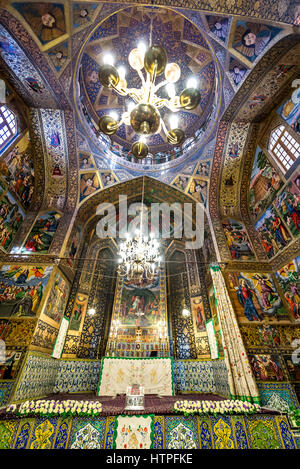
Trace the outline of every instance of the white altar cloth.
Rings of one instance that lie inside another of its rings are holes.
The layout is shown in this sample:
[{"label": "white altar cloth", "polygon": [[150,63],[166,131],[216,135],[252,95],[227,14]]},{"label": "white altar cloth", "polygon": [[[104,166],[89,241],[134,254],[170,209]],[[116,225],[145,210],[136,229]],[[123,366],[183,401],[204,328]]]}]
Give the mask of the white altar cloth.
[{"label": "white altar cloth", "polygon": [[144,387],[145,394],[157,394],[162,396],[173,395],[173,385],[172,358],[129,358],[103,357],[101,368],[97,395],[104,395],[113,396],[117,394],[125,394],[127,387],[137,382],[139,385]]}]

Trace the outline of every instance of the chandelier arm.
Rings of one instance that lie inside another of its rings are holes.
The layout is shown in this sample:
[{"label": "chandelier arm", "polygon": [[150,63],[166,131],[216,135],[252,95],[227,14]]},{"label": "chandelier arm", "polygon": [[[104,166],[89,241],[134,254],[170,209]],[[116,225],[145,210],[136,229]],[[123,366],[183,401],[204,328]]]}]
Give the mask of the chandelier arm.
[{"label": "chandelier arm", "polygon": [[163,81],[157,84],[154,89],[155,92],[162,87],[169,83],[168,80],[163,80]]},{"label": "chandelier arm", "polygon": [[161,125],[163,130],[165,134],[166,136],[168,132],[168,130],[165,123],[163,119],[161,117],[160,121],[161,119]]},{"label": "chandelier arm", "polygon": [[142,82],[143,87],[145,84],[145,79],[143,74],[141,70],[138,70],[137,72]]},{"label": "chandelier arm", "polygon": [[128,94],[128,89],[123,88],[119,88],[116,86],[111,82],[111,88],[112,88],[120,95],[124,96]]}]

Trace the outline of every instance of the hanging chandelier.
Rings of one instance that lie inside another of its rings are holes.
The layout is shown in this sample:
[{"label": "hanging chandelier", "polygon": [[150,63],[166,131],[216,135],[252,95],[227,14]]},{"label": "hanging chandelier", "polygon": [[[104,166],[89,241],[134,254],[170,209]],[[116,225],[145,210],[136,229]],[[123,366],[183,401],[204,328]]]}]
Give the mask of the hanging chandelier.
[{"label": "hanging chandelier", "polygon": [[118,267],[118,273],[121,277],[125,277],[129,280],[136,280],[140,282],[144,277],[148,280],[153,280],[161,261],[159,246],[159,243],[156,239],[145,237],[138,231],[136,238],[131,238],[129,234],[127,235],[127,239],[119,245],[119,260],[120,264]]},{"label": "hanging chandelier", "polygon": [[126,277],[129,281],[134,280],[141,282],[144,278],[148,280],[153,280],[161,263],[160,246],[159,240],[155,239],[152,232],[149,237],[143,233],[144,221],[144,215],[143,211],[144,203],[144,178],[143,176],[142,197],[140,220],[140,229],[137,229],[134,238],[128,232],[126,235],[126,240],[119,245],[119,265],[117,271],[121,277]]},{"label": "hanging chandelier", "polygon": [[[112,89],[122,96],[127,96],[131,98],[120,118],[117,113],[113,112],[100,118],[99,125],[100,131],[109,136],[114,135],[122,124],[129,126],[141,137],[132,145],[131,150],[135,158],[142,159],[146,157],[149,150],[146,140],[149,136],[163,132],[168,142],[173,145],[181,145],[185,138],[184,131],[179,128],[179,120],[176,114],[181,109],[189,111],[195,109],[200,103],[201,95],[197,87],[197,80],[193,77],[188,80],[187,87],[177,96],[174,83],[179,80],[181,73],[178,63],[168,63],[166,50],[161,45],[152,45],[147,49],[142,43],[130,51],[128,58],[129,65],[138,73],[141,81],[140,89],[127,87],[126,74],[124,67],[117,68],[113,65],[114,59],[110,54],[106,54],[103,59],[104,64],[99,71],[99,81],[103,87]],[[165,106],[170,112],[167,126],[159,112]],[[156,92],[165,85],[169,98],[162,98]],[[164,73],[165,80],[155,84],[157,77]]]}]

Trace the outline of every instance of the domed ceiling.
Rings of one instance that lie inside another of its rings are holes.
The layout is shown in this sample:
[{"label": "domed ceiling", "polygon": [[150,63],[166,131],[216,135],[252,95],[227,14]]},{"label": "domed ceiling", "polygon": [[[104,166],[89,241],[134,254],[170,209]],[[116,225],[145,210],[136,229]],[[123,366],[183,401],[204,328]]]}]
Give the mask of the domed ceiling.
[{"label": "domed ceiling", "polygon": [[[99,81],[98,73],[104,57],[108,53],[114,57],[114,64],[118,67],[123,66],[126,70],[126,80],[128,88],[140,88],[141,80],[136,71],[131,68],[128,62],[128,54],[142,42],[148,47],[152,30],[152,44],[163,45],[168,55],[168,62],[175,62],[180,66],[181,76],[175,85],[177,95],[187,86],[187,82],[190,77],[196,78],[201,95],[201,102],[193,111],[178,111],[179,127],[186,133],[186,138],[181,147],[172,146],[167,142],[163,131],[146,138],[149,146],[148,164],[157,164],[169,162],[179,158],[185,160],[201,148],[207,140],[217,116],[216,63],[210,45],[205,36],[194,24],[181,15],[168,9],[145,7],[134,7],[124,9],[107,18],[92,31],[83,46],[78,66],[78,74],[79,86],[75,87],[78,94],[75,100],[79,105],[77,110],[85,130],[100,150],[104,149],[105,153],[119,163],[125,160],[128,168],[128,162],[132,163],[132,167],[141,167],[141,163],[131,154],[131,146],[139,137],[130,126],[121,125],[116,133],[110,138],[97,132],[100,117],[115,112],[120,116],[127,109],[130,98],[118,95],[115,91],[102,87]],[[161,117],[167,122],[170,112],[167,108],[160,108]],[[166,87],[162,86],[157,93],[161,98],[168,98]],[[163,82],[162,76],[156,78],[156,83]]]}]

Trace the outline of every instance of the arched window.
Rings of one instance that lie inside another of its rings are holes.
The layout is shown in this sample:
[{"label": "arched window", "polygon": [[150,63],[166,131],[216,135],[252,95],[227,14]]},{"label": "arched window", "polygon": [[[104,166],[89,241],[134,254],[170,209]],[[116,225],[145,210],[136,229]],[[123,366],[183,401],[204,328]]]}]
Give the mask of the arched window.
[{"label": "arched window", "polygon": [[13,112],[6,106],[3,104],[0,108],[0,151],[14,138],[17,133],[17,120]]},{"label": "arched window", "polygon": [[273,154],[275,160],[283,171],[285,173],[287,172],[300,155],[300,145],[287,130],[283,124],[272,131],[270,137],[268,150]]}]

